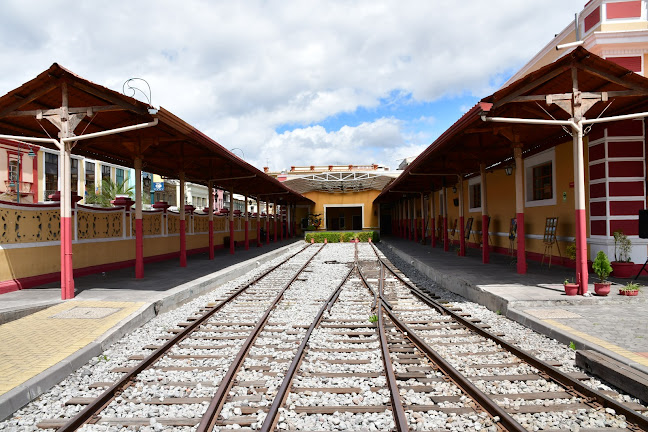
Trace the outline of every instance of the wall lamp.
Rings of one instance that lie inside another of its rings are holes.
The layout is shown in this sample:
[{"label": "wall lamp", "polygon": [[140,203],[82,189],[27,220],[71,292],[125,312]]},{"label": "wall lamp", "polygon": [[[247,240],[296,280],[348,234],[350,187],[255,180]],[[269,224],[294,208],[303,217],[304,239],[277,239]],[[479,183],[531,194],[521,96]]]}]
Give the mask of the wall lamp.
[{"label": "wall lamp", "polygon": [[507,176],[511,176],[513,171],[513,167],[509,165],[505,167],[505,172]]},{"label": "wall lamp", "polygon": [[452,188],[453,193],[456,193],[457,192],[457,188],[458,187],[454,186]]}]

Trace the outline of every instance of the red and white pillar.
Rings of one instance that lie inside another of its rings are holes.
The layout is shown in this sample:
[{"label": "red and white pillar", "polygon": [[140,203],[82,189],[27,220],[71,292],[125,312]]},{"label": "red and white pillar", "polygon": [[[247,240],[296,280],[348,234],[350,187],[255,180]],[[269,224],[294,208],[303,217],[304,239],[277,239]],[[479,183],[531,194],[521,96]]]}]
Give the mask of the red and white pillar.
[{"label": "red and white pillar", "polygon": [[515,177],[516,211],[517,237],[517,273],[522,274],[526,274],[527,270],[527,266],[525,250],[525,239],[524,216],[524,186],[523,182],[524,164],[522,156],[522,150],[521,146],[515,146],[514,150],[515,168],[516,166]]},{"label": "red and white pillar", "polygon": [[248,197],[247,195],[243,198],[245,198],[245,206],[244,204],[245,218],[244,225],[245,237],[244,242],[245,250],[249,250],[249,224],[248,203]]},{"label": "red and white pillar", "polygon": [[180,186],[179,184],[180,192],[180,197],[178,205],[179,216],[180,218],[179,222],[180,236],[180,267],[187,267],[186,235],[186,231],[185,188],[185,175],[184,171],[180,171],[179,176]]},{"label": "red and white pillar", "polygon": [[263,243],[262,239],[261,238],[261,213],[260,200],[258,196],[257,196],[256,200],[257,216],[257,231],[256,235],[257,243],[257,247],[261,247]]},{"label": "red and white pillar", "polygon": [[488,217],[488,202],[487,195],[486,172],[486,167],[485,163],[480,163],[481,187],[481,194],[482,216],[482,263],[489,263],[489,252],[488,237],[489,239],[488,230],[489,226]]},{"label": "red and white pillar", "polygon": [[271,239],[270,226],[270,205],[269,201],[266,201],[266,244],[270,244]]},{"label": "red and white pillar", "polygon": [[143,226],[142,203],[142,160],[139,156],[134,159],[135,177],[135,245],[136,249],[135,260],[135,275],[136,279],[142,279],[144,275],[143,246]]},{"label": "red and white pillar", "polygon": [[214,196],[213,185],[212,181],[208,181],[208,205],[209,209],[208,218],[209,231],[208,235],[209,249],[209,259],[213,260],[215,256],[214,249],[214,232],[213,228],[214,208]]},{"label": "red and white pillar", "polygon": [[463,180],[463,176],[458,174],[459,210],[459,231],[460,241],[459,256],[465,256],[466,254],[465,234],[464,213],[464,203]]},{"label": "red and white pillar", "polygon": [[[71,150],[70,146],[60,139],[59,144],[60,155],[62,163],[61,175],[63,180],[63,185],[60,204],[61,219],[60,224],[61,246],[60,250],[61,258],[61,298],[64,300],[74,298],[74,282],[73,275],[72,248],[73,228],[71,204],[71,162],[70,160]],[[67,138],[73,134],[69,127],[68,116],[68,101],[67,84],[63,82],[62,87],[61,128],[61,138]]]},{"label": "red and white pillar", "polygon": [[229,217],[229,222],[230,244],[230,254],[235,254],[235,241],[234,234],[235,236],[234,225],[234,192],[233,188],[230,188],[230,210],[228,215]]},{"label": "red and white pillar", "polygon": [[586,223],[584,173],[583,134],[583,124],[579,121],[574,135],[574,167],[575,189],[575,212],[576,244],[576,275],[579,282],[579,289],[578,294],[586,294],[588,290],[587,240]]}]

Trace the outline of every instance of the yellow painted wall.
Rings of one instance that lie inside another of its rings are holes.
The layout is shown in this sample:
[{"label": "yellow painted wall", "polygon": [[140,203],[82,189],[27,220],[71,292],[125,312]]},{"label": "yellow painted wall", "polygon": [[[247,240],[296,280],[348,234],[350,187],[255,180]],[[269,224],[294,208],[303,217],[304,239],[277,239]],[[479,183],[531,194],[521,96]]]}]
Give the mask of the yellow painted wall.
[{"label": "yellow painted wall", "polygon": [[[556,176],[555,180],[556,188],[556,204],[548,206],[525,207],[525,234],[543,236],[547,217],[558,217],[557,237],[575,237],[575,208],[574,195],[575,189],[569,185],[574,181],[573,156],[573,146],[571,141],[555,147]],[[511,218],[515,217],[515,173],[507,177],[503,169],[487,173],[487,188],[488,210],[491,220],[489,228],[491,246],[507,249],[509,245],[508,235]],[[469,212],[469,183],[466,179],[463,183],[464,197],[464,221],[473,216],[473,231],[482,231],[481,212]],[[454,206],[453,199],[459,197],[459,190],[455,194],[449,186],[447,199],[448,205],[448,225],[450,229],[455,221],[459,216],[459,207]],[[544,250],[544,244],[542,239],[532,239],[526,238],[526,245],[527,251],[542,254]],[[439,197],[439,192],[435,192],[436,218],[440,218]],[[559,241],[560,253],[564,256],[568,242]],[[589,220],[589,205],[588,207],[589,188],[586,187],[586,206],[587,220]],[[585,149],[585,160],[588,161],[587,146],[587,140],[584,145]],[[585,174],[585,185],[589,183],[587,168]],[[476,238],[471,234],[469,242],[475,242]],[[554,244],[553,254],[558,256],[558,251]],[[563,201],[563,192],[567,194]],[[456,240],[460,239],[457,233]],[[589,223],[587,230],[589,236]],[[417,212],[419,205],[417,200]]]},{"label": "yellow painted wall", "polygon": [[[325,213],[324,206],[335,206],[356,204],[359,206],[364,204],[364,210],[363,229],[378,229],[379,223],[378,205],[374,205],[373,201],[380,193],[380,191],[372,190],[370,191],[348,193],[329,193],[317,191],[304,193],[303,195],[315,202],[312,212],[316,214],[321,214],[323,219]],[[320,228],[324,230],[324,220]],[[351,226],[349,221],[346,226]]]}]

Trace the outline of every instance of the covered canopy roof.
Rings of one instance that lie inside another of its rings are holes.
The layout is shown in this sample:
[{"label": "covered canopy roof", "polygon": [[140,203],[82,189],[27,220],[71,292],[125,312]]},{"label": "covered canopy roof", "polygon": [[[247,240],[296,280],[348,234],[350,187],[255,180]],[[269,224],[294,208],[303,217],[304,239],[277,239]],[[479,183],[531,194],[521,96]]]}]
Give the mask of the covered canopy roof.
[{"label": "covered canopy roof", "polygon": [[236,193],[276,201],[280,203],[310,201],[241,159],[215,141],[164,108],[149,112],[149,105],[89,81],[54,63],[51,67],[30,81],[0,97],[0,134],[42,138],[58,138],[59,130],[55,124],[56,113],[60,113],[66,88],[70,115],[78,115],[80,120],[74,131],[78,136],[136,124],[150,122],[156,117],[159,123],[153,127],[78,141],[72,153],[115,164],[133,168],[135,157],[141,157],[145,171],[177,179],[180,171],[184,171],[187,181],[204,184],[213,179],[215,187],[228,190],[233,187]]},{"label": "covered canopy roof", "polygon": [[377,174],[374,172],[328,172],[299,176],[289,176],[283,183],[295,191],[301,193],[305,193],[313,191],[320,191],[332,193],[338,193],[359,192],[369,190],[381,190],[401,173],[385,173]]},{"label": "covered canopy roof", "polygon": [[[579,47],[555,62],[527,75],[521,79],[483,99],[440,136],[408,166],[400,177],[382,191],[376,201],[388,202],[397,200],[405,193],[427,193],[458,182],[458,176],[469,177],[479,172],[481,162],[491,169],[503,168],[512,162],[513,145],[521,146],[525,157],[572,139],[570,135],[559,126],[513,124],[484,122],[480,116],[495,117],[568,120],[571,116],[563,109],[571,104],[571,95],[576,77],[580,98],[588,118],[605,117],[640,112],[648,108],[648,79]],[[605,127],[595,124],[592,129]]]}]

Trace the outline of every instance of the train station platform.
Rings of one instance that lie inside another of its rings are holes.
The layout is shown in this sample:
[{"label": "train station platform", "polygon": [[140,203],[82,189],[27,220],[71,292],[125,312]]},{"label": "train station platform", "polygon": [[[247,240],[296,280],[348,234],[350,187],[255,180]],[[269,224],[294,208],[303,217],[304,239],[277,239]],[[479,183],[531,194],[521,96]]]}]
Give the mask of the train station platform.
[{"label": "train station platform", "polygon": [[264,244],[261,248],[251,246],[249,250],[237,249],[233,256],[226,249],[216,250],[215,260],[209,260],[206,253],[187,256],[187,267],[180,267],[178,259],[146,264],[144,279],[135,279],[133,267],[75,278],[75,299],[60,301],[61,292],[59,284],[50,284],[0,295],[0,421],[56,384],[129,332],[139,327],[160,313],[174,308],[226,282],[234,279],[254,269],[260,264],[273,259],[287,250],[303,244],[302,238]]},{"label": "train station platform", "polygon": [[[609,296],[598,296],[594,294],[593,282],[598,281],[595,274],[590,274],[589,296],[568,296],[564,294],[563,280],[574,277],[575,270],[553,264],[551,268],[536,261],[528,261],[528,272],[524,275],[518,274],[512,256],[490,253],[490,264],[482,263],[481,249],[468,249],[466,257],[459,257],[454,249],[446,253],[440,245],[433,249],[430,244],[425,245],[395,237],[386,237],[377,245],[382,249],[386,248],[446,289],[508,317],[532,329],[566,344],[573,342],[578,350],[593,350],[641,372],[648,374],[648,288],[635,297],[618,295],[618,286],[627,284],[628,280],[609,278],[613,283]],[[637,282],[642,285],[648,285],[648,277],[642,275]]]}]

